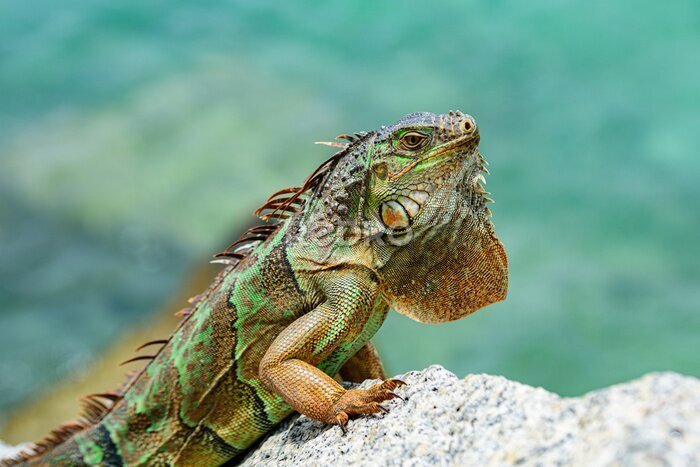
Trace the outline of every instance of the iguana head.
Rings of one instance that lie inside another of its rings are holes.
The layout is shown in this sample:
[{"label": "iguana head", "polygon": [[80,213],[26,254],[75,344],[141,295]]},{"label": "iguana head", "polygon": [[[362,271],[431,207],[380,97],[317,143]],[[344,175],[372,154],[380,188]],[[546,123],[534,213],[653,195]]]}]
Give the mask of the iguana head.
[{"label": "iguana head", "polygon": [[[294,212],[298,223],[295,229],[293,246],[297,259],[307,259],[306,267],[312,270],[333,268],[354,264],[372,268],[381,280],[384,297],[394,309],[421,322],[443,322],[457,319],[491,303],[504,299],[507,291],[507,257],[489,219],[488,199],[482,185],[485,162],[478,150],[479,134],[475,119],[458,111],[440,115],[425,112],[409,114],[394,124],[371,132],[340,136],[350,143],[322,143],[342,149],[312,173],[302,187],[284,189],[273,195],[259,211],[272,210],[271,217]],[[303,202],[299,201],[305,193],[309,197]]]},{"label": "iguana head", "polygon": [[434,227],[434,210],[427,213],[428,200],[438,200],[443,204],[459,205],[472,188],[478,185],[484,162],[477,150],[479,135],[477,127],[473,118],[458,111],[445,115],[436,115],[425,112],[409,114],[394,124],[383,128],[375,138],[371,152],[367,213],[370,218],[374,213],[383,226],[397,239],[410,230]]},{"label": "iguana head", "polygon": [[383,233],[372,237],[376,271],[382,281],[384,293],[392,308],[421,322],[442,322],[457,319],[491,303],[504,299],[507,291],[507,257],[489,219],[486,194],[482,186],[485,162],[478,150],[479,134],[475,119],[458,111],[440,115],[424,112],[407,115],[396,123],[377,132],[368,149],[368,166],[364,210],[365,221]]}]

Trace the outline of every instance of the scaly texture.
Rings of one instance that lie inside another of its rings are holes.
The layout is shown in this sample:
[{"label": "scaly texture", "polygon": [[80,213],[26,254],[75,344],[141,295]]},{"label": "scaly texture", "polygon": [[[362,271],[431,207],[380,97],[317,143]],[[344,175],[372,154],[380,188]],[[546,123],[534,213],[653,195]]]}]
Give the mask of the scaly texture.
[{"label": "scaly texture", "polygon": [[389,379],[368,388],[346,390],[335,380],[339,375],[358,382],[366,378],[386,378],[370,341],[391,308],[421,322],[444,322],[460,318],[505,297],[507,288],[507,258],[491,224],[482,182],[485,162],[478,151],[479,134],[473,118],[458,111],[443,115],[415,113],[376,131],[339,136],[349,142],[325,143],[341,149],[312,173],[302,186],[276,192],[256,213],[271,223],[251,229],[216,258],[227,265],[207,291],[193,300],[194,307],[180,312],[185,319],[169,339],[145,343],[159,350],[130,360],[148,360],[147,367],[131,376],[123,389],[85,396],[83,417],[55,429],[46,439],[34,444],[24,455],[2,464],[61,465],[218,465],[240,456],[247,448],[295,410],[317,420],[343,428],[350,417],[385,411],[381,403],[397,396],[393,391],[404,382]]}]

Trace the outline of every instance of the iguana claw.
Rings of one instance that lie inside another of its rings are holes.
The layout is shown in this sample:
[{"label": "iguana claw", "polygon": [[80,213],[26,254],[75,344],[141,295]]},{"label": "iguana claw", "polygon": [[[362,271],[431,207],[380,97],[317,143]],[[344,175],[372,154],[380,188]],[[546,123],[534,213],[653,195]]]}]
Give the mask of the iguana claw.
[{"label": "iguana claw", "polygon": [[406,384],[401,380],[388,379],[367,389],[351,389],[344,393],[335,403],[333,409],[337,423],[345,431],[344,425],[351,416],[368,415],[381,412],[388,413],[388,409],[379,403],[396,398],[403,399],[391,390]]},{"label": "iguana claw", "polygon": [[345,416],[345,422],[343,420],[343,416],[342,418],[339,414],[336,418],[337,422],[337,424],[340,428],[344,436],[347,432],[345,425],[347,422],[347,416]]}]

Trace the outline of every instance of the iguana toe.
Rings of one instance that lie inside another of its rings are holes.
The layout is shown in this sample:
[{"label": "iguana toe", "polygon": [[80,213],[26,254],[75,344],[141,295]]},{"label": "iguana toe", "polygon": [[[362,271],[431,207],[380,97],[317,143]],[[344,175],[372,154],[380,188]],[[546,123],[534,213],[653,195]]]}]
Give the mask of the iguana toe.
[{"label": "iguana toe", "polygon": [[402,381],[394,379],[388,379],[367,389],[353,389],[349,390],[342,395],[333,406],[333,412],[336,422],[345,433],[345,426],[349,418],[354,416],[375,414],[381,412],[388,413],[388,409],[379,403],[396,398],[404,400],[391,390],[406,384]]}]

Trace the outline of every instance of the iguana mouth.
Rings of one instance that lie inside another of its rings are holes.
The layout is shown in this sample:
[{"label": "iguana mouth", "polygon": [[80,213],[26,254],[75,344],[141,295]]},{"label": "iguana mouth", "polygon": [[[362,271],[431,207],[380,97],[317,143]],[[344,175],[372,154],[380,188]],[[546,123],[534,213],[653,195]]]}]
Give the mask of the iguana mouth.
[{"label": "iguana mouth", "polygon": [[412,162],[406,166],[400,171],[395,174],[389,174],[387,178],[391,181],[394,181],[406,174],[419,164],[431,159],[442,156],[446,153],[459,148],[465,148],[474,143],[474,146],[478,145],[479,137],[478,133],[462,136],[447,142],[435,148],[422,157]]}]

